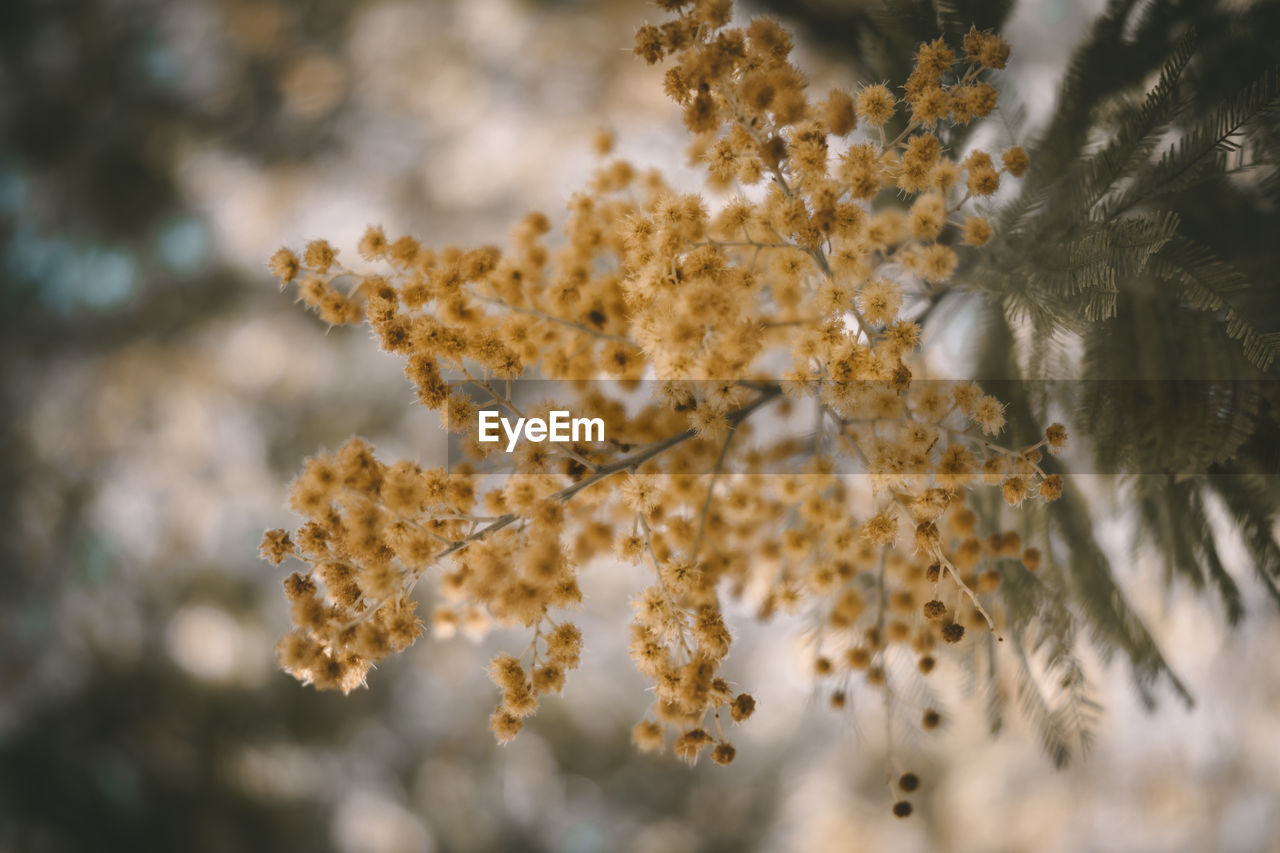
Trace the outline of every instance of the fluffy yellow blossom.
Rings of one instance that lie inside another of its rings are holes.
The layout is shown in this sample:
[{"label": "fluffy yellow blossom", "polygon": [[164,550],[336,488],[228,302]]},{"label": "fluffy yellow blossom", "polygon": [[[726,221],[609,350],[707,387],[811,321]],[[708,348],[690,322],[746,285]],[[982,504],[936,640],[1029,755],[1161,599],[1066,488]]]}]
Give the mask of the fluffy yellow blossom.
[{"label": "fluffy yellow blossom", "polygon": [[[283,585],[294,628],[276,648],[283,669],[322,689],[354,690],[378,661],[408,647],[425,631],[413,592],[434,586],[433,634],[482,638],[494,625],[525,633],[524,654],[495,656],[487,671],[500,698],[488,725],[502,744],[516,737],[545,694],[568,694],[587,639],[567,615],[584,602],[578,573],[596,559],[619,559],[639,575],[627,645],[634,667],[651,683],[653,703],[631,736],[639,750],[671,750],[690,764],[706,753],[721,766],[737,756],[723,729],[749,720],[757,702],[729,685],[734,630],[722,604],[730,597],[750,597],[762,620],[779,611],[813,610],[816,625],[813,672],[835,684],[840,706],[854,681],[893,699],[899,677],[889,656],[904,647],[928,674],[949,645],[1000,626],[1001,559],[1039,567],[1040,552],[980,525],[969,491],[998,486],[1008,504],[1059,498],[1063,481],[1041,469],[1041,450],[1062,448],[1066,429],[1056,424],[1032,447],[1002,447],[1003,407],[974,383],[934,383],[925,378],[919,306],[994,229],[966,206],[1029,168],[1022,148],[1004,151],[1001,170],[985,151],[950,152],[951,124],[978,120],[995,109],[996,93],[982,70],[1004,68],[1009,48],[998,36],[970,31],[961,58],[941,39],[923,44],[902,87],[879,83],[811,95],[785,28],[766,18],[732,27],[728,0],[669,1],[670,20],[638,28],[634,50],[646,63],[667,63],[659,83],[696,139],[693,154],[713,190],[762,183],[756,192],[726,200],[680,190],[614,156],[613,134],[597,134],[598,171],[562,214],[562,235],[551,239],[552,217],[535,212],[517,223],[504,246],[426,248],[417,238],[369,226],[358,243],[365,271],[348,269],[324,239],[272,255],[270,271],[328,324],[367,323],[381,348],[402,358],[418,403],[438,413],[460,448],[447,469],[384,461],[360,438],[308,459],[290,489],[289,506],[304,519],[297,531],[268,531],[260,552],[271,564],[300,560]],[[480,439],[479,412],[493,410],[513,419],[544,418],[560,407],[601,420],[604,437],[548,438],[510,453]],[[511,387],[529,376],[566,381],[553,398],[532,404]],[[803,409],[818,416],[798,434],[784,423]],[[930,710],[921,725],[934,729],[941,719]]]},{"label": "fluffy yellow blossom", "polygon": [[864,122],[872,127],[881,127],[894,115],[896,101],[888,87],[882,84],[875,84],[864,87],[858,94],[856,109],[857,114]]}]

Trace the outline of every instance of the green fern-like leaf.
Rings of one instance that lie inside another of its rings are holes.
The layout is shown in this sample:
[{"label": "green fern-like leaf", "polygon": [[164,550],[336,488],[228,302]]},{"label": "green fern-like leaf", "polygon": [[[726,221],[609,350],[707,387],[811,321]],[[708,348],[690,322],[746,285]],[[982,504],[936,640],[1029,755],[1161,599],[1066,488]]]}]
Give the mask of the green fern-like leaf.
[{"label": "green fern-like leaf", "polygon": [[1143,171],[1125,191],[1103,205],[1107,217],[1115,216],[1156,197],[1182,191],[1217,167],[1220,172],[1225,162],[1218,156],[1239,150],[1241,135],[1249,123],[1280,112],[1280,68],[1271,70],[1242,91],[1222,103],[1210,114],[1198,122],[1178,141],[1169,147],[1154,166]]},{"label": "green fern-like leaf", "polygon": [[1226,333],[1240,344],[1244,357],[1260,369],[1268,370],[1280,352],[1280,334],[1264,332],[1256,327],[1227,301],[1227,295],[1250,289],[1251,283],[1230,265],[1215,256],[1210,250],[1186,238],[1179,238],[1161,251],[1153,260],[1152,272],[1161,279],[1180,285],[1190,305],[1198,310],[1221,313]]}]

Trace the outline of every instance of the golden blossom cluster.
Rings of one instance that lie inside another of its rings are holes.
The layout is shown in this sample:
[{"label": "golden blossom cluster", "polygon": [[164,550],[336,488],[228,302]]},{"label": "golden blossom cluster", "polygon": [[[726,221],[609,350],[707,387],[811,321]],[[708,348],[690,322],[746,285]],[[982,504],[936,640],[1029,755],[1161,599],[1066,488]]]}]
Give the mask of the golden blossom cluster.
[{"label": "golden blossom cluster", "polygon": [[[726,666],[734,638],[721,606],[729,596],[752,600],[763,620],[779,609],[813,614],[812,666],[838,706],[855,680],[895,697],[899,676],[886,664],[891,648],[908,649],[925,678],[941,649],[966,643],[972,633],[1002,630],[1001,564],[1012,559],[1034,572],[1042,558],[1013,531],[982,531],[968,496],[985,486],[999,489],[1008,505],[1058,498],[1063,484],[1038,463],[1067,439],[1059,424],[1030,447],[1002,447],[1003,406],[973,383],[923,381],[919,325],[903,316],[904,305],[953,276],[959,247],[980,247],[992,237],[992,223],[967,209],[1028,169],[1026,152],[949,151],[938,131],[988,116],[998,100],[987,75],[1005,66],[1009,47],[996,35],[971,30],[958,54],[941,39],[919,46],[914,71],[900,90],[881,84],[815,94],[791,59],[792,37],[769,18],[732,27],[730,2],[665,0],[672,19],[637,31],[635,53],[649,63],[667,62],[663,84],[693,137],[693,154],[707,171],[708,195],[686,193],[612,155],[609,135],[596,140],[602,161],[587,190],[571,198],[561,240],[543,213],[524,217],[507,247],[433,248],[371,226],[359,244],[362,271],[346,265],[325,240],[272,256],[271,270],[328,324],[368,323],[385,350],[401,355],[421,403],[438,412],[468,458],[447,470],[380,460],[360,438],[308,460],[292,487],[289,503],[306,520],[296,531],[268,531],[261,552],[275,565],[294,557],[304,565],[284,582],[295,628],[277,646],[282,667],[306,683],[347,691],[363,683],[371,664],[410,645],[424,630],[414,594],[419,581],[431,585],[433,631],[481,636],[493,624],[529,632],[525,653],[495,657],[488,670],[502,697],[489,722],[499,742],[514,738],[543,695],[562,692],[588,638],[567,615],[582,603],[578,572],[594,560],[634,564],[646,580],[634,595],[629,654],[652,685],[652,708],[632,732],[637,747],[728,764],[736,754],[726,729],[751,717],[756,699],[735,687]],[[604,441],[526,444],[510,457],[475,439],[480,406],[535,417],[558,407],[605,420]],[[572,400],[520,400],[512,381],[529,375],[566,381]],[[782,428],[799,411],[813,411],[816,425],[799,436]],[[642,408],[622,404],[636,390],[649,392]],[[940,713],[924,707],[920,725],[937,727]]]}]

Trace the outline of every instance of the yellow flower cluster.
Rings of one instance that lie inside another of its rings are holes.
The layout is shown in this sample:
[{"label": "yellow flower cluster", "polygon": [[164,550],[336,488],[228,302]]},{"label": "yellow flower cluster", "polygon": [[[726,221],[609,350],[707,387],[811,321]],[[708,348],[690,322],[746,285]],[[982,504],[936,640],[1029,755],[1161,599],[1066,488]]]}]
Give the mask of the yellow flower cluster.
[{"label": "yellow flower cluster", "polygon": [[[971,31],[961,59],[941,40],[922,45],[901,98],[881,83],[815,97],[790,57],[791,36],[768,18],[732,28],[730,2],[666,0],[673,19],[638,31],[635,52],[651,64],[666,60],[665,91],[680,107],[713,196],[675,192],[659,175],[610,157],[611,136],[596,140],[603,161],[587,190],[571,199],[562,242],[550,241],[550,219],[536,212],[519,223],[508,248],[432,249],[372,226],[358,245],[372,272],[355,272],[323,241],[273,255],[271,270],[329,324],[368,322],[384,349],[402,355],[421,404],[438,411],[471,460],[448,471],[380,461],[361,439],[309,460],[291,490],[291,506],[307,520],[296,532],[269,531],[261,550],[274,564],[294,556],[309,566],[285,581],[295,628],[278,646],[283,668],[318,687],[351,690],[377,660],[410,644],[423,630],[412,595],[418,581],[431,577],[439,604],[430,619],[437,634],[482,634],[492,622],[533,632],[525,654],[494,658],[489,673],[503,696],[489,723],[500,742],[514,737],[543,694],[560,692],[583,647],[583,633],[561,613],[579,605],[578,568],[608,554],[641,567],[650,580],[635,596],[629,653],[654,690],[653,710],[632,732],[638,748],[661,749],[674,729],[674,753],[691,762],[705,752],[722,765],[735,757],[724,726],[748,719],[756,704],[721,673],[734,639],[720,606],[726,596],[755,596],[762,620],[777,610],[807,608],[821,617],[812,660],[817,677],[846,680],[832,692],[837,705],[854,676],[893,696],[885,657],[893,645],[911,648],[924,675],[933,669],[937,645],[963,643],[969,629],[1000,631],[1000,558],[1014,557],[1034,571],[1041,556],[1011,532],[979,533],[969,488],[998,485],[1008,505],[1060,496],[1062,481],[1041,469],[1041,450],[1061,448],[1067,436],[1058,424],[1035,446],[1006,449],[994,441],[1005,422],[1001,404],[974,384],[926,382],[919,377],[920,328],[901,313],[911,297],[954,274],[959,243],[980,247],[993,236],[990,222],[963,209],[1029,167],[1023,149],[954,157],[936,131],[987,116],[997,103],[985,73],[1005,66],[1009,47],[996,35]],[[561,406],[606,422],[605,441],[526,444],[495,479],[494,445],[476,441],[477,406],[498,406],[524,418]],[[631,411],[595,384],[576,384],[576,400],[522,404],[509,381],[527,375],[574,380],[613,378],[612,388],[657,388],[643,410]],[[817,434],[783,435],[779,423],[803,405],[817,414]],[[770,411],[778,419],[765,434],[756,415]],[[840,463],[853,462],[868,476],[849,477]],[[941,718],[929,709],[921,724],[932,729]],[[790,473],[758,473],[769,462]]]}]

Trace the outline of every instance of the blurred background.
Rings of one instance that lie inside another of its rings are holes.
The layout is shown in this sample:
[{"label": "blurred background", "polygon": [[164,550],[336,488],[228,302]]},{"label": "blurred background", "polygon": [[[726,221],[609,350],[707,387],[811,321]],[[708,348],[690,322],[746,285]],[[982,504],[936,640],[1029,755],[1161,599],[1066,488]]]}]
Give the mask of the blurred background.
[{"label": "blurred background", "polygon": [[[458,3],[323,0],[8,0],[0,30],[0,842],[8,850],[598,850],[1280,850],[1280,619],[1257,589],[1246,588],[1247,619],[1235,629],[1187,587],[1166,588],[1160,566],[1128,554],[1123,513],[1098,534],[1114,551],[1125,591],[1197,701],[1190,709],[1163,692],[1154,711],[1139,702],[1125,667],[1094,661],[1090,673],[1103,708],[1092,753],[1058,772],[1014,716],[998,738],[988,736],[979,705],[954,707],[944,732],[899,744],[898,755],[925,780],[910,821],[890,816],[883,728],[870,707],[835,713],[796,670],[795,622],[756,626],[742,613],[730,672],[761,703],[730,769],[635,754],[628,733],[648,704],[642,679],[629,670],[618,625],[637,580],[620,566],[596,565],[585,573],[585,666],[507,748],[496,747],[485,723],[495,697],[482,669],[491,652],[525,642],[502,632],[483,641],[425,639],[371,676],[369,688],[345,697],[313,692],[275,669],[272,646],[288,621],[277,572],[255,554],[264,527],[291,526],[284,490],[304,456],[362,433],[388,458],[436,459],[441,445],[435,416],[416,409],[398,359],[378,352],[363,329],[326,329],[276,288],[264,266],[274,248],[326,236],[350,254],[367,223],[421,236],[427,244],[498,242],[528,209],[557,214],[591,171],[590,134],[605,125],[617,131],[620,153],[692,186],[677,109],[661,96],[660,73],[631,56],[633,29],[663,13],[639,0],[472,0]],[[1034,0],[1017,5],[1005,31],[1015,50],[1006,81],[1032,128],[1046,113],[1071,48],[1100,8],[1098,1]],[[801,35],[801,62],[817,83],[855,85],[860,66],[831,25],[852,6],[815,2],[774,4]]]}]

